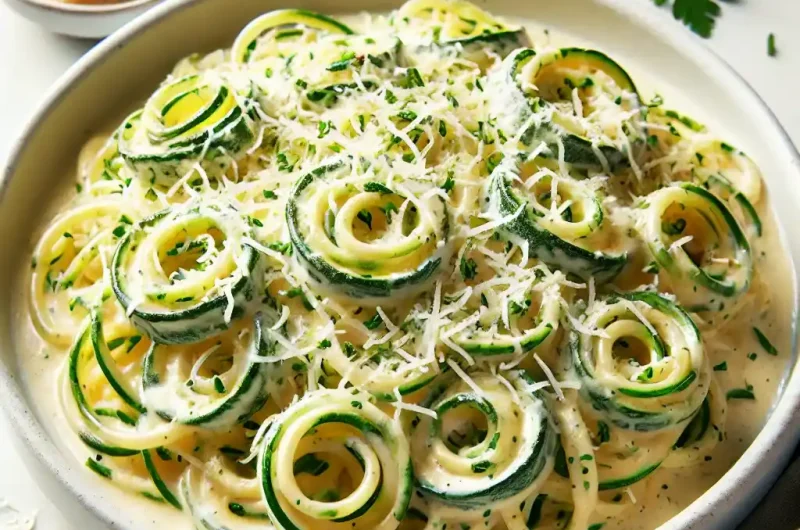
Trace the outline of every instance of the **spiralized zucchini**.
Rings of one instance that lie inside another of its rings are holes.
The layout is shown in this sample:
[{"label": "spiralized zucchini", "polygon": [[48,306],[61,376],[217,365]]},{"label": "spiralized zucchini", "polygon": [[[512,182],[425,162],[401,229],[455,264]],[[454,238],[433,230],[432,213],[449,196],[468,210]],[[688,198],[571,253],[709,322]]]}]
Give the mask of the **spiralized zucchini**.
[{"label": "spiralized zucchini", "polygon": [[656,108],[648,110],[650,125],[648,129],[649,138],[648,143],[660,156],[649,162],[648,166],[665,166],[670,174],[683,180],[696,180],[700,185],[715,177],[721,179],[741,193],[747,201],[754,205],[759,203],[763,194],[763,186],[761,172],[753,160],[740,150],[709,133],[706,127],[689,117],[670,110]]},{"label": "spiralized zucchini", "polygon": [[61,357],[57,393],[64,421],[82,444],[84,465],[101,479],[163,506],[152,510],[179,510],[199,530],[401,529],[596,530],[610,520],[621,521],[636,500],[628,487],[642,488],[660,468],[703,466],[726,433],[726,375],[715,381],[723,359],[713,340],[734,310],[748,307],[759,288],[755,257],[772,224],[762,221],[765,194],[754,162],[690,118],[643,101],[622,65],[597,50],[549,47],[547,35],[536,36],[463,0],[411,0],[396,12],[348,24],[301,8],[270,11],[245,26],[230,49],[186,57],[122,125],[88,142],[80,154],[76,196],[52,219],[33,250],[28,294],[31,326],[43,341],[42,362]]},{"label": "spiralized zucchini", "polygon": [[[142,346],[138,345],[142,337],[129,326],[103,326],[101,316],[95,312],[78,334],[75,342],[71,347],[62,379],[61,398],[69,422],[82,441],[97,452],[113,456],[133,456],[142,450],[169,444],[187,435],[187,429],[181,425],[165,421],[155,414],[148,414],[136,390],[140,368]],[[139,353],[119,359],[121,353]],[[118,344],[112,353],[110,345]]]},{"label": "spiralized zucchini", "polygon": [[753,270],[750,244],[739,224],[725,204],[718,197],[701,187],[687,183],[658,190],[647,197],[648,209],[642,229],[651,252],[681,303],[694,311],[718,311],[723,309],[728,300],[742,295],[750,286]]},{"label": "spiralized zucchini", "polygon": [[710,367],[705,357],[699,331],[689,316],[675,304],[657,293],[638,292],[608,299],[589,308],[586,320],[596,328],[596,335],[573,333],[570,338],[571,368],[581,383],[580,393],[583,413],[594,420],[603,440],[609,444],[595,456],[603,466],[598,470],[601,490],[625,487],[644,478],[659,466],[680,434],[681,430],[702,406],[708,392],[710,376]]},{"label": "spiralized zucchini", "polygon": [[[322,391],[308,395],[280,415],[270,427],[259,462],[263,493],[272,521],[280,529],[311,528],[395,528],[406,512],[411,496],[413,478],[407,438],[397,423],[361,396],[347,391]],[[299,482],[299,463],[313,459],[326,463],[312,473],[318,478],[305,489],[315,488],[316,493],[306,494]],[[337,477],[346,476],[349,486],[338,486]],[[317,497],[339,499],[325,501]]]},{"label": "spiralized zucchini", "polygon": [[195,342],[227,328],[231,320],[240,318],[246,311],[246,306],[262,292],[263,275],[260,254],[247,242],[252,230],[238,212],[230,205],[201,203],[158,213],[138,223],[118,244],[111,267],[112,285],[118,300],[134,324],[152,339],[160,343],[175,344]]},{"label": "spiralized zucchini", "polygon": [[756,207],[762,198],[762,186],[760,170],[745,154],[710,134],[704,126],[689,118],[673,111],[658,108],[649,110],[648,115],[653,123],[648,130],[649,134],[648,145],[652,148],[654,158],[644,166],[666,173],[670,180],[686,180],[702,186],[724,201],[749,237],[762,235],[762,223]]},{"label": "spiralized zucchini", "polygon": [[227,333],[189,346],[170,346],[152,343],[144,360],[142,383],[144,401],[162,417],[174,422],[190,425],[201,425],[210,429],[226,428],[246,420],[263,406],[267,398],[266,372],[269,368],[268,364],[257,358],[275,354],[276,344],[263,334],[261,316],[257,315],[252,325],[240,329],[234,328]]},{"label": "spiralized zucchini", "polygon": [[493,64],[495,57],[503,58],[513,50],[530,44],[529,37],[523,28],[505,24],[471,3],[460,0],[411,0],[403,5],[394,18],[394,23],[401,32],[410,32],[420,35],[424,42],[430,42],[421,46],[420,52],[430,51],[441,54],[452,54],[477,64],[484,71]]},{"label": "spiralized zucchini", "polygon": [[336,178],[351,173],[351,165],[343,163],[334,163],[314,170],[298,180],[287,205],[286,214],[290,235],[298,256],[315,284],[321,290],[357,299],[376,300],[408,296],[430,285],[432,278],[449,257],[449,218],[446,204],[437,193],[425,198],[403,197],[403,185],[396,191],[378,182],[366,182],[359,188]]},{"label": "spiralized zucchini", "polygon": [[133,208],[118,200],[98,200],[72,208],[56,218],[40,239],[33,256],[30,295],[32,320],[39,334],[47,340],[63,346],[69,344],[76,328],[91,308],[103,304],[110,293],[110,286],[103,262],[104,247],[115,243],[125,232],[136,216]]},{"label": "spiralized zucchini", "polygon": [[580,393],[608,420],[621,428],[642,431],[654,430],[682,422],[691,417],[702,402],[708,389],[709,368],[705,359],[699,333],[691,318],[675,304],[655,293],[642,292],[627,294],[598,303],[590,311],[588,317],[598,329],[598,337],[575,333],[570,339],[573,367],[577,376],[584,382]]},{"label": "spiralized zucchini", "polygon": [[319,13],[297,9],[283,9],[269,12],[253,20],[242,30],[233,44],[231,51],[232,58],[235,62],[242,63],[254,62],[264,55],[279,54],[280,50],[275,48],[282,42],[288,41],[294,44],[295,39],[303,36],[307,32],[326,32],[351,35],[353,32],[349,27],[334,19]]},{"label": "spiralized zucchini", "polygon": [[148,100],[143,109],[135,112],[126,119],[117,134],[121,156],[134,168],[137,175],[149,182],[170,186],[198,166],[207,174],[218,175],[223,173],[251,147],[255,137],[252,122],[242,96],[236,93],[237,88],[228,83],[224,77],[210,73],[200,73],[167,82]]},{"label": "spiralized zucchini", "polygon": [[[519,401],[514,403],[509,389],[489,373],[472,373],[471,379],[481,392],[475,392],[465,381],[443,382],[440,390],[432,392],[430,407],[438,416],[434,419],[425,416],[413,430],[412,448],[415,473],[419,489],[428,500],[439,508],[436,512],[445,516],[478,517],[489,507],[496,509],[517,505],[539,487],[553,464],[555,453],[555,433],[549,420],[547,399],[528,388],[532,383],[525,373],[507,374],[508,382],[518,391]],[[486,425],[483,432],[476,432],[476,425]]]},{"label": "spiralized zucchini", "polygon": [[634,154],[631,146],[643,139],[638,120],[640,103],[636,87],[626,71],[609,57],[599,51],[576,48],[563,48],[553,51],[539,53],[529,48],[521,48],[507,57],[502,66],[490,75],[489,83],[493,95],[490,99],[490,111],[507,137],[515,137],[528,149],[535,149],[543,142],[556,157],[576,166],[600,167],[605,170],[629,163]]},{"label": "spiralized zucchini", "polygon": [[519,290],[513,298],[503,297],[502,285],[484,289],[474,289],[468,303],[455,315],[454,326],[444,334],[452,336],[452,342],[470,354],[477,356],[489,356],[493,358],[515,354],[521,354],[533,350],[558,330],[560,322],[562,294],[558,284],[548,282],[543,273],[538,275],[535,271],[525,279],[525,288]]},{"label": "spiralized zucchini", "polygon": [[[325,360],[335,372],[353,384],[383,401],[395,401],[399,397],[415,393],[432,383],[447,366],[441,367],[424,363],[409,361],[407,352],[405,358],[385,342],[377,342],[369,341],[358,346],[348,341],[341,344],[334,344],[326,353]],[[413,351],[424,346],[424,336],[420,333],[414,333],[411,339],[402,345],[403,352]],[[413,325],[410,320],[407,325]]]},{"label": "spiralized zucchini", "polygon": [[563,177],[547,171],[539,171],[525,181],[522,186],[514,186],[521,181],[519,171],[512,160],[504,161],[492,173],[489,188],[489,206],[496,217],[509,220],[500,229],[511,237],[517,238],[527,244],[529,253],[544,262],[584,278],[593,277],[599,282],[608,281],[618,274],[627,261],[626,253],[618,251],[607,251],[591,246],[593,241],[603,242],[599,232],[604,219],[604,210],[596,191],[592,190],[586,183]]}]

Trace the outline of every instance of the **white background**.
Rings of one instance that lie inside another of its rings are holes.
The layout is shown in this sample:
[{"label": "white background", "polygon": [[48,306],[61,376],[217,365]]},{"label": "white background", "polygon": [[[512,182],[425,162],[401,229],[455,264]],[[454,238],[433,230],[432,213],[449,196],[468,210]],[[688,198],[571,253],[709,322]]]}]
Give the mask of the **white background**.
[{"label": "white background", "polygon": [[[797,89],[800,79],[800,0],[739,0],[735,3],[722,4],[724,11],[713,38],[707,44],[739,71],[768,103],[788,131],[796,145],[800,145],[800,106]],[[0,2],[0,161],[4,160],[12,141],[49,86],[93,44],[55,36],[21,18]],[[11,445],[8,434],[11,428],[4,417],[0,414],[0,498],[6,499],[25,514],[37,512],[37,530],[75,530],[39,490]],[[767,57],[767,34],[776,33],[779,54],[777,58]],[[0,530],[6,530],[3,520],[0,515]],[[629,0],[651,3],[653,0]],[[694,38],[687,30],[686,38]]]}]

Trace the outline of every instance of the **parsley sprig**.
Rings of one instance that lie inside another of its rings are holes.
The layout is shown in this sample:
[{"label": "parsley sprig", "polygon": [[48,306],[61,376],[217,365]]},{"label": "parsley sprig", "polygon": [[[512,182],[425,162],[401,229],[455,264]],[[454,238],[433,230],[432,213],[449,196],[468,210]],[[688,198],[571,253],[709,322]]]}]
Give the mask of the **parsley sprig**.
[{"label": "parsley sprig", "polygon": [[[707,38],[711,37],[714,29],[717,18],[721,15],[721,10],[717,1],[713,0],[675,0],[671,3],[673,15],[676,19],[682,22],[694,32],[702,37]],[[657,6],[670,5],[670,0],[653,0]]]}]

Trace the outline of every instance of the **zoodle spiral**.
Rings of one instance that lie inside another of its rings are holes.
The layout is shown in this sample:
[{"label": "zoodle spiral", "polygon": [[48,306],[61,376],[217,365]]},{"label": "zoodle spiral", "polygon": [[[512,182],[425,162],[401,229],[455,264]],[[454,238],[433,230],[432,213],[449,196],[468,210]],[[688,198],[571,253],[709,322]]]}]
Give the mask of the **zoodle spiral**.
[{"label": "zoodle spiral", "polygon": [[757,278],[753,253],[764,230],[758,213],[763,192],[757,167],[744,153],[713,137],[703,125],[645,100],[621,65],[597,50],[553,46],[463,0],[411,0],[397,11],[351,27],[318,12],[288,9],[266,13],[245,27],[230,49],[184,59],[145,103],[83,154],[77,194],[41,235],[32,260],[30,318],[42,341],[65,354],[57,393],[68,425],[85,447],[88,468],[120,487],[183,512],[196,528],[361,529],[459,528],[596,530],[631,507],[620,492],[644,485],[662,467],[698,466],[724,436],[726,406],[700,329],[727,308],[743,307]]}]

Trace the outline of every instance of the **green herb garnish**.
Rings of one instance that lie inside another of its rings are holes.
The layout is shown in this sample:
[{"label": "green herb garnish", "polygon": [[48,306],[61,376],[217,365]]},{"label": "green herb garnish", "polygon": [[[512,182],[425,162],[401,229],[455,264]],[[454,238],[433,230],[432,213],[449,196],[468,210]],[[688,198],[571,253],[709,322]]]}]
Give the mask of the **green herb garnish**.
[{"label": "green herb garnish", "polygon": [[778,52],[777,53],[776,41],[774,33],[769,33],[767,41],[767,46],[768,56],[772,57],[776,57]]},{"label": "green herb garnish", "polygon": [[761,346],[768,354],[776,356],[778,355],[778,351],[761,330],[757,327],[753,327],[753,331],[758,341]]}]

